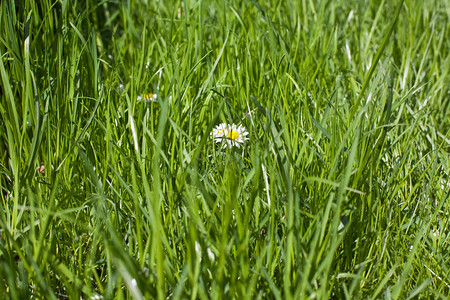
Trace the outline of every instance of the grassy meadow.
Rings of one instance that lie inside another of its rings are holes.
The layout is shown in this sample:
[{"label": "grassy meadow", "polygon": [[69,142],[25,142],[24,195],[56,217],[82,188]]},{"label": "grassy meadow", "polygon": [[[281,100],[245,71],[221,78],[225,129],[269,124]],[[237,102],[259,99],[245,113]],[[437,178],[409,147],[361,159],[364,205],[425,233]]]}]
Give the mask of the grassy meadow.
[{"label": "grassy meadow", "polygon": [[[265,1],[159,0],[1,0],[0,11],[0,299],[446,299],[450,293],[450,3],[444,0],[316,0]],[[216,139],[217,126],[224,123],[229,135]],[[245,131],[247,140],[233,140],[235,133],[242,138]],[[229,128],[242,125],[236,132]]]}]

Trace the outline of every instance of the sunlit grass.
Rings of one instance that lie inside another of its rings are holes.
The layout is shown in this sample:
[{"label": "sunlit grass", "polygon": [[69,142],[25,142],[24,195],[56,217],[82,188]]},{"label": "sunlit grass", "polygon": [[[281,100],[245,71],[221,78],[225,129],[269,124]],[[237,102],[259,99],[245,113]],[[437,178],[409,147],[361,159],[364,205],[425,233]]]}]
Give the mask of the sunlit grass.
[{"label": "sunlit grass", "polygon": [[172,1],[8,1],[0,1],[0,184],[1,188],[0,233],[0,298],[87,299],[167,299],[308,299],[446,298],[450,291],[450,207],[448,199],[450,190],[449,5],[444,1]]}]

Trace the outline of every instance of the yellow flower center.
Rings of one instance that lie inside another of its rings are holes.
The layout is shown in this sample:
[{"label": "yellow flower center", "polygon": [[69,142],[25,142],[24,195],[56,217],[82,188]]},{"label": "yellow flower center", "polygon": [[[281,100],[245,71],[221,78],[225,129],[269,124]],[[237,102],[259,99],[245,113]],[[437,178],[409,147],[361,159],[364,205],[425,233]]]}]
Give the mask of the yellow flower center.
[{"label": "yellow flower center", "polygon": [[229,131],[227,135],[227,137],[233,139],[233,140],[238,138],[239,137],[239,133],[238,132],[233,130],[234,131]]},{"label": "yellow flower center", "polygon": [[151,93],[147,93],[149,94],[144,94],[144,98],[148,99],[152,98],[153,94]]}]

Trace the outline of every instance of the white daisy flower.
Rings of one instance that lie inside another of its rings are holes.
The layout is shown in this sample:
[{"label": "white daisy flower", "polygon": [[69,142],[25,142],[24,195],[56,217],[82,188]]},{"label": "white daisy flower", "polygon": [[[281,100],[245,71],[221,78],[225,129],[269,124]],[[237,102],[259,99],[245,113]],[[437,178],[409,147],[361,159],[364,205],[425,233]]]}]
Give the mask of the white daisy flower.
[{"label": "white daisy flower", "polygon": [[234,124],[228,124],[222,123],[215,128],[212,133],[212,136],[217,144],[218,143],[225,141],[224,147],[232,148],[234,146],[240,148],[240,144],[245,143],[243,142],[250,139],[247,137],[248,133],[245,128],[241,125],[238,126]]},{"label": "white daisy flower", "polygon": [[139,95],[137,98],[137,101],[152,102],[157,102],[157,94],[148,93],[148,94]]},{"label": "white daisy flower", "polygon": [[234,146],[240,148],[240,144],[241,144],[245,143],[243,142],[250,139],[246,136],[249,134],[243,126],[241,125],[240,124],[238,128],[234,123],[233,125],[229,126],[230,129],[227,134],[226,139],[228,147],[231,148]]},{"label": "white daisy flower", "polygon": [[223,123],[216,126],[216,127],[211,133],[211,137],[216,141],[214,142],[218,143],[222,142],[223,138],[225,138],[226,137],[228,133],[227,124]]}]

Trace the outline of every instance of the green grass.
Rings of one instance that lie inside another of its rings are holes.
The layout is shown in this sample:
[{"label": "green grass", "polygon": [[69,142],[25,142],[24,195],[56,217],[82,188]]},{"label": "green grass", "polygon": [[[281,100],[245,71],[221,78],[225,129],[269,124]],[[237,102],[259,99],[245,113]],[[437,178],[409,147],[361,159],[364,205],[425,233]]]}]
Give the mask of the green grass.
[{"label": "green grass", "polygon": [[[101,295],[105,299],[346,299],[445,299],[450,293],[450,73],[450,5],[445,0],[365,1],[205,1],[129,1],[5,0],[0,2],[0,189],[0,298],[85,299]],[[210,131],[221,122],[245,125],[251,138],[240,148],[225,149],[210,138]],[[157,93],[157,102],[137,101],[138,95]]]}]

